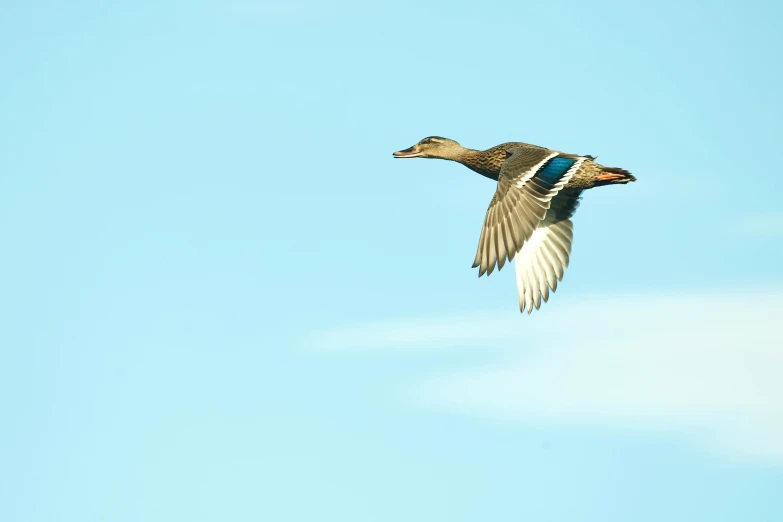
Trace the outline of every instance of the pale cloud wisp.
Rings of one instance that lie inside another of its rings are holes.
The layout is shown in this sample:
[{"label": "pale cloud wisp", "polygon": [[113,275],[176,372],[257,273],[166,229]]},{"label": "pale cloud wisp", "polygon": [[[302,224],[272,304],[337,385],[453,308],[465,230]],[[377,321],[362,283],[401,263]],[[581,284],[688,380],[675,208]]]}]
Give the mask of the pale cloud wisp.
[{"label": "pale cloud wisp", "polygon": [[330,330],[313,336],[311,340],[319,349],[374,351],[444,349],[455,347],[504,350],[480,368],[463,369],[431,376],[407,389],[419,404],[506,422],[608,428],[614,430],[650,430],[685,436],[691,442],[728,456],[783,461],[783,291],[634,296],[613,296],[523,318],[504,313],[488,315],[386,322]]}]

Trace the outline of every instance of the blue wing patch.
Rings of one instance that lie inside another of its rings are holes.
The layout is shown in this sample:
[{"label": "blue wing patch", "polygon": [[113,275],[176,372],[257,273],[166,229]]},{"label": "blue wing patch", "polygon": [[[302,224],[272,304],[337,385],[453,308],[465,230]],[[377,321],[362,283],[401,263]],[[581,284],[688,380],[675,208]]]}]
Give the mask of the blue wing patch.
[{"label": "blue wing patch", "polygon": [[557,156],[548,161],[536,174],[536,177],[549,184],[555,185],[576,161],[576,159],[574,159]]}]

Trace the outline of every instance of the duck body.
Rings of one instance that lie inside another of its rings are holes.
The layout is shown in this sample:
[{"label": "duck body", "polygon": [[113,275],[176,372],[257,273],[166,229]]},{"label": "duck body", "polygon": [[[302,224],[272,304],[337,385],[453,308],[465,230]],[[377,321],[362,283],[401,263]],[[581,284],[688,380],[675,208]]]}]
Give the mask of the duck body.
[{"label": "duck body", "polygon": [[520,309],[529,313],[548,300],[550,293],[555,291],[569,263],[573,233],[572,218],[584,190],[611,184],[625,184],[637,179],[627,171],[614,167],[606,167],[595,162],[595,157],[570,154],[522,142],[507,142],[482,151],[465,148],[455,141],[432,135],[411,147],[393,154],[397,158],[415,157],[434,158],[455,161],[488,178],[497,181],[498,187],[488,209],[473,266],[479,268],[479,276],[492,273],[495,267],[502,269],[506,261],[514,260]]},{"label": "duck body", "polygon": [[[551,149],[521,142],[508,142],[483,150],[464,149],[464,153],[457,159],[453,160],[458,162],[478,173],[493,180],[498,181],[502,165],[513,151],[517,149],[530,149],[543,151],[558,152]],[[574,174],[564,188],[584,190],[598,186],[614,183],[627,183],[637,179],[628,172],[622,169],[600,165],[594,162],[595,156],[582,156],[571,154],[559,153],[560,156],[575,158],[583,157],[587,159]],[[606,175],[611,174],[621,174],[625,172],[625,176],[618,177]]]}]

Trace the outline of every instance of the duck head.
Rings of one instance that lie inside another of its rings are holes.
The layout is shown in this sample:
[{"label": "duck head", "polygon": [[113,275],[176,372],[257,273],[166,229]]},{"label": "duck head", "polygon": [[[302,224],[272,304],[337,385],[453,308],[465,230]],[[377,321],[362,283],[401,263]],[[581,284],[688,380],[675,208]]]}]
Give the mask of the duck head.
[{"label": "duck head", "polygon": [[457,142],[453,140],[436,136],[431,136],[425,138],[410,148],[392,153],[395,158],[435,158],[451,160],[457,160],[465,149]]}]

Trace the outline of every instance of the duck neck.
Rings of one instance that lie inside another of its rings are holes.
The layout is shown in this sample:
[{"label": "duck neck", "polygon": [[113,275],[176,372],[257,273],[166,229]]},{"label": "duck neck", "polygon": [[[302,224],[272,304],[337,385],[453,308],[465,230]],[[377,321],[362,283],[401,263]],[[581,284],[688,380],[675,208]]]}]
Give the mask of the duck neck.
[{"label": "duck neck", "polygon": [[464,165],[470,169],[490,179],[497,180],[500,172],[500,167],[505,159],[505,153],[502,154],[502,158],[496,158],[488,151],[482,151],[464,148],[454,160]]}]

